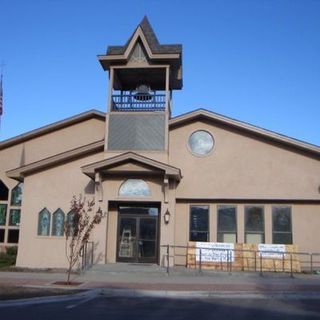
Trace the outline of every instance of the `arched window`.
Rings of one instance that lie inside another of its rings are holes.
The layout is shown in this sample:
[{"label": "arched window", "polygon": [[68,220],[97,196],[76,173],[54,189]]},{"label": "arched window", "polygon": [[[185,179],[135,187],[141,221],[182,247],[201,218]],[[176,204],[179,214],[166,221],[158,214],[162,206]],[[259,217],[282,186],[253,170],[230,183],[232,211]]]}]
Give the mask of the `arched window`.
[{"label": "arched window", "polygon": [[11,196],[11,205],[16,206],[21,206],[22,198],[23,187],[23,183],[19,183],[12,189]]},{"label": "arched window", "polygon": [[128,179],[124,182],[123,182],[119,189],[119,196],[150,196],[151,194],[150,189],[148,185],[144,180],[138,179]]},{"label": "arched window", "polygon": [[0,180],[0,201],[7,201],[8,199],[8,195],[9,191],[6,185]]},{"label": "arched window", "polygon": [[63,236],[64,234],[64,227],[65,215],[63,211],[60,208],[54,212],[52,216],[52,236]]},{"label": "arched window", "polygon": [[50,223],[51,215],[49,211],[45,208],[39,212],[38,225],[38,235],[43,236],[49,236],[50,234]]}]

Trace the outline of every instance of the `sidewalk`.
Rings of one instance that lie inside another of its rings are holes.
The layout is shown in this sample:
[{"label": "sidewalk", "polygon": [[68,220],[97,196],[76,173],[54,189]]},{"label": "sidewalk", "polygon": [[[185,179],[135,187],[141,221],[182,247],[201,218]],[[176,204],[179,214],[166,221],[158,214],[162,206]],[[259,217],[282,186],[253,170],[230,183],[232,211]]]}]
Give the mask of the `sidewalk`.
[{"label": "sidewalk", "polygon": [[0,284],[5,284],[15,286],[32,286],[48,288],[85,289],[93,289],[100,288],[114,290],[122,289],[134,290],[171,292],[191,292],[195,293],[198,292],[234,294],[253,293],[267,294],[280,293],[311,293],[320,297],[320,275],[314,275],[296,274],[291,279],[290,274],[264,273],[262,277],[257,273],[251,273],[239,272],[230,274],[227,272],[220,271],[199,273],[199,271],[182,268],[172,268],[168,275],[165,269],[155,265],[109,264],[111,265],[98,265],[81,275],[72,275],[72,281],[82,283],[77,286],[65,287],[67,286],[57,286],[55,282],[66,280],[66,273],[38,272],[0,272]]}]

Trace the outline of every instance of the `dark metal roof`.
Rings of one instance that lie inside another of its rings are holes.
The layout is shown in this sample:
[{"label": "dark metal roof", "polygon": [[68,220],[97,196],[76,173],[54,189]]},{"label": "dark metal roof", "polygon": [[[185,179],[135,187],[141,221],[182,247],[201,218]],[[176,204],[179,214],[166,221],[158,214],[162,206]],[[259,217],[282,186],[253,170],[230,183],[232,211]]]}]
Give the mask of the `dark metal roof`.
[{"label": "dark metal roof", "polygon": [[178,44],[163,44],[165,45],[160,44],[148,20],[147,16],[144,17],[135,30],[127,42],[124,46],[109,46],[107,49],[107,55],[117,55],[124,54],[134,34],[140,26],[145,36],[152,53],[157,54],[178,54],[182,53],[182,45]]}]

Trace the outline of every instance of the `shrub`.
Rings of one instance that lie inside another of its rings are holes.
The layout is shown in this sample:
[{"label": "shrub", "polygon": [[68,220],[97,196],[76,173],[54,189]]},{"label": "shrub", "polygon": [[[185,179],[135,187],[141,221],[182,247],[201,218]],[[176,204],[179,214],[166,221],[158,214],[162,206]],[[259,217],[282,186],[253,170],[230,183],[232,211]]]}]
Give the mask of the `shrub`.
[{"label": "shrub", "polygon": [[13,246],[11,247],[7,247],[6,250],[6,254],[10,256],[16,256],[17,254],[17,248],[18,250],[17,246]]}]

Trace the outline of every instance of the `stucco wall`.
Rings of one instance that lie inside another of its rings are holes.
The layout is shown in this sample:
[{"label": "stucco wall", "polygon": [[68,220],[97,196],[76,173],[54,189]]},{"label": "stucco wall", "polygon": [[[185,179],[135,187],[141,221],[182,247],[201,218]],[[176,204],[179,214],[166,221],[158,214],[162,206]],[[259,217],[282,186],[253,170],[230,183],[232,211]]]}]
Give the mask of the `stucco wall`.
[{"label": "stucco wall", "polygon": [[[24,267],[38,268],[57,267],[66,267],[65,246],[64,237],[40,236],[37,235],[38,221],[38,214],[43,208],[47,208],[51,213],[60,208],[66,213],[70,211],[70,204],[71,200],[74,195],[85,194],[89,200],[94,198],[94,185],[91,179],[82,173],[80,167],[88,163],[100,160],[102,159],[102,153],[94,155],[48,169],[26,177],[24,183],[24,192],[22,208],[19,246],[17,262],[17,266]],[[101,224],[105,224],[105,219]]]},{"label": "stucco wall", "polygon": [[[169,160],[170,164],[181,168],[183,178],[177,189],[177,198],[208,198],[277,199],[320,199],[319,187],[320,167],[320,161],[306,156],[245,135],[238,132],[234,132],[207,122],[197,121],[171,130],[169,138],[170,145]],[[215,140],[214,150],[207,156],[203,157],[193,155],[187,146],[189,135],[197,130],[205,130],[211,133]]]}]

